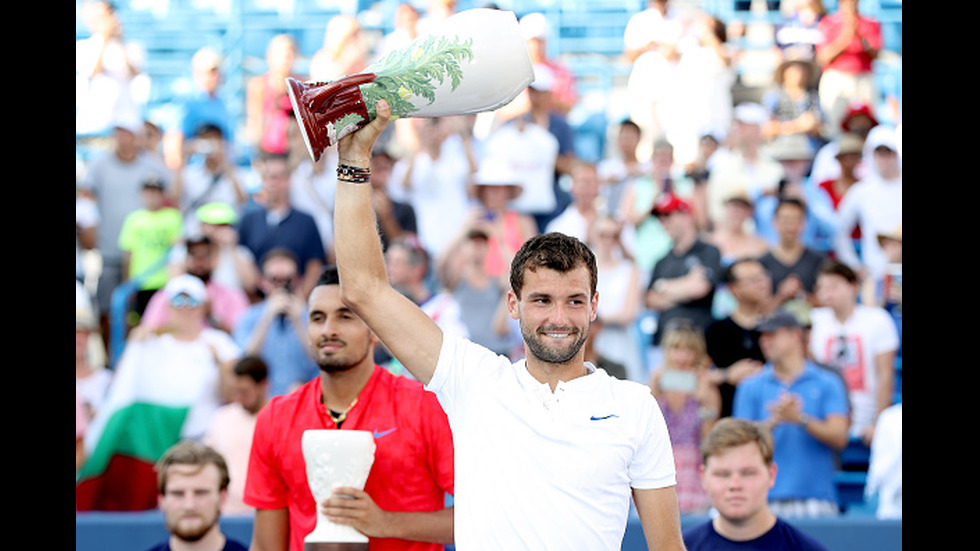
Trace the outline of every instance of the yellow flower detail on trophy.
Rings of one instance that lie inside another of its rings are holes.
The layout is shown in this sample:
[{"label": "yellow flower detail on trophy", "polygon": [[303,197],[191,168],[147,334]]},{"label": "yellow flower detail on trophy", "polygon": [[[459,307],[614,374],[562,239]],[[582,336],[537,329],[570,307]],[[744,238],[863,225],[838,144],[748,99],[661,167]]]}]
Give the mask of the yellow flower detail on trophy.
[{"label": "yellow flower detail on trophy", "polygon": [[378,99],[383,98],[389,102],[392,118],[411,116],[420,108],[415,102],[426,101],[430,104],[436,100],[436,86],[446,80],[453,91],[463,78],[463,64],[473,59],[472,38],[461,41],[458,36],[428,35],[419,39],[419,44],[408,48],[395,50],[371,66],[375,74],[374,81],[361,86],[363,100],[370,119],[375,117],[374,107]]}]

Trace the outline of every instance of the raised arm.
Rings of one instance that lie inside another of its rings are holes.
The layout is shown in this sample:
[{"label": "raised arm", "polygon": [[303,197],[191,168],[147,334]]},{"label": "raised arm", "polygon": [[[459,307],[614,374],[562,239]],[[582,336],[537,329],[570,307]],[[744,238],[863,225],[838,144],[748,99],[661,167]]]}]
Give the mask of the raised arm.
[{"label": "raised arm", "polygon": [[[372,190],[369,182],[353,183],[338,177],[334,213],[335,249],[342,299],[378,336],[389,350],[415,378],[427,385],[433,375],[442,343],[442,332],[434,322],[417,306],[388,283],[385,264],[371,201]],[[380,100],[377,106],[377,118],[361,129],[338,141],[338,161],[340,165],[368,169],[374,143],[389,121],[390,109],[386,101]]]}]

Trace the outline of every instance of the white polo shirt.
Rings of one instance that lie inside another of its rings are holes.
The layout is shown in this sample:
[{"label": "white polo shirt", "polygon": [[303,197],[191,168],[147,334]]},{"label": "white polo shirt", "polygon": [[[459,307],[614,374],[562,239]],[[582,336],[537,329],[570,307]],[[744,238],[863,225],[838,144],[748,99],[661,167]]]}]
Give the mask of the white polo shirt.
[{"label": "white polo shirt", "polygon": [[524,359],[515,363],[465,339],[446,335],[435,373],[427,388],[437,394],[452,427],[455,450],[455,540],[457,549],[560,549],[619,550],[626,527],[632,489],[652,489],[675,485],[675,467],[666,425],[658,405],[645,385],[619,380],[587,363],[590,374],[557,385],[555,392],[529,375]]}]

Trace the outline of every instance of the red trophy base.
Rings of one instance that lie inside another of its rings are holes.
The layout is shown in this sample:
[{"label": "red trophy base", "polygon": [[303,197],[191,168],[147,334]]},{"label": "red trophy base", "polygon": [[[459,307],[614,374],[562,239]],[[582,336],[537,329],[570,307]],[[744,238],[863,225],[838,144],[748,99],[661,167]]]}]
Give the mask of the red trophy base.
[{"label": "red trophy base", "polygon": [[358,128],[370,122],[359,86],[373,81],[376,75],[371,72],[347,76],[330,82],[304,82],[290,77],[286,78],[287,88],[291,104],[298,121],[302,136],[312,159],[318,161],[324,150],[342,136],[337,134],[341,129],[334,126],[345,115],[354,114],[359,115],[362,121]]}]

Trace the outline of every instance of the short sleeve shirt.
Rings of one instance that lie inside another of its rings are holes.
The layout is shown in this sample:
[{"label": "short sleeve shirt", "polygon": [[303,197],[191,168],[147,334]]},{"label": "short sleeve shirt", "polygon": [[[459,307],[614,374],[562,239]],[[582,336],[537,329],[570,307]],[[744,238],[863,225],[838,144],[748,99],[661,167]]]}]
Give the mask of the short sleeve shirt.
[{"label": "short sleeve shirt", "polygon": [[777,518],[775,525],[769,530],[755,539],[746,541],[735,541],[725,538],[716,532],[711,521],[690,528],[684,532],[684,539],[685,545],[689,551],[737,551],[741,550],[764,551],[827,551],[826,547],[814,538],[783,520]]},{"label": "short sleeve shirt", "polygon": [[698,240],[687,250],[681,254],[671,249],[654,267],[649,284],[651,289],[658,279],[672,279],[686,275],[696,266],[703,266],[706,276],[712,283],[713,289],[705,296],[676,306],[660,313],[657,329],[654,335],[654,345],[659,345],[662,332],[672,320],[685,318],[704,330],[714,321],[712,315],[712,306],[714,298],[714,288],[720,280],[722,273],[720,251],[714,246]]},{"label": "short sleeve shirt", "polygon": [[293,208],[278,224],[271,224],[267,221],[265,209],[255,209],[247,212],[240,221],[238,228],[241,243],[249,249],[257,260],[261,260],[266,253],[275,248],[282,247],[289,249],[297,256],[299,273],[303,274],[310,260],[325,260],[325,249],[315,220],[310,214]]},{"label": "short sleeve shirt", "polygon": [[141,209],[132,213],[126,217],[119,235],[119,249],[130,254],[129,278],[143,277],[140,289],[161,289],[167,282],[170,275],[166,265],[167,255],[170,249],[181,237],[182,217],[177,209],[167,207],[152,211]]},{"label": "short sleeve shirt", "polygon": [[899,344],[898,332],[894,321],[885,309],[859,304],[855,308],[851,316],[843,323],[838,320],[831,309],[827,307],[814,308],[811,312],[812,328],[809,343],[810,354],[819,362],[836,367],[844,378],[853,409],[851,434],[856,435],[874,424],[877,414],[877,393],[879,386],[876,359],[878,355],[897,351]]},{"label": "short sleeve shirt", "polygon": [[[768,406],[786,392],[798,395],[802,400],[802,410],[813,418],[823,420],[832,415],[849,416],[849,408],[847,394],[840,376],[811,362],[807,362],[805,369],[793,382],[786,384],[776,376],[771,364],[767,364],[761,372],[743,380],[736,388],[732,416],[752,421],[763,421],[769,417]],[[812,436],[800,424],[780,423],[772,429],[775,462],[779,467],[779,475],[769,494],[769,500],[813,498],[834,501],[838,499],[834,478],[837,456],[836,451]]]},{"label": "short sleeve shirt", "polygon": [[[302,435],[306,429],[364,430],[373,432],[376,445],[375,457],[364,489],[382,509],[392,511],[435,511],[444,508],[446,493],[454,494],[453,449],[452,436],[445,415],[434,395],[424,390],[420,382],[401,376],[396,376],[376,365],[375,370],[340,429],[336,426],[322,402],[321,381],[316,378],[290,394],[274,398],[259,413],[254,436],[244,497],[245,503],[259,509],[289,508],[290,551],[302,551],[304,538],[316,525],[316,504],[308,484],[301,444]],[[370,538],[371,551],[403,550],[434,551],[443,547],[429,543]]]},{"label": "short sleeve shirt", "polygon": [[[828,64],[825,70],[831,69],[853,74],[872,72],[873,57],[864,49],[859,37],[855,36],[841,54]],[[823,38],[816,46],[818,52],[841,34],[844,23],[840,13],[835,13],[822,18],[817,26]],[[874,49],[881,49],[883,44],[880,22],[867,17],[859,17],[858,23],[857,34],[865,39],[870,47]]]},{"label": "short sleeve shirt", "polygon": [[437,366],[427,387],[437,394],[453,428],[456,453],[455,540],[458,548],[489,549],[620,549],[628,515],[632,490],[669,487],[676,484],[673,456],[663,415],[645,384],[619,380],[590,365],[590,374],[558,384],[555,390],[531,377],[523,360],[516,363],[466,339],[446,335]]}]

